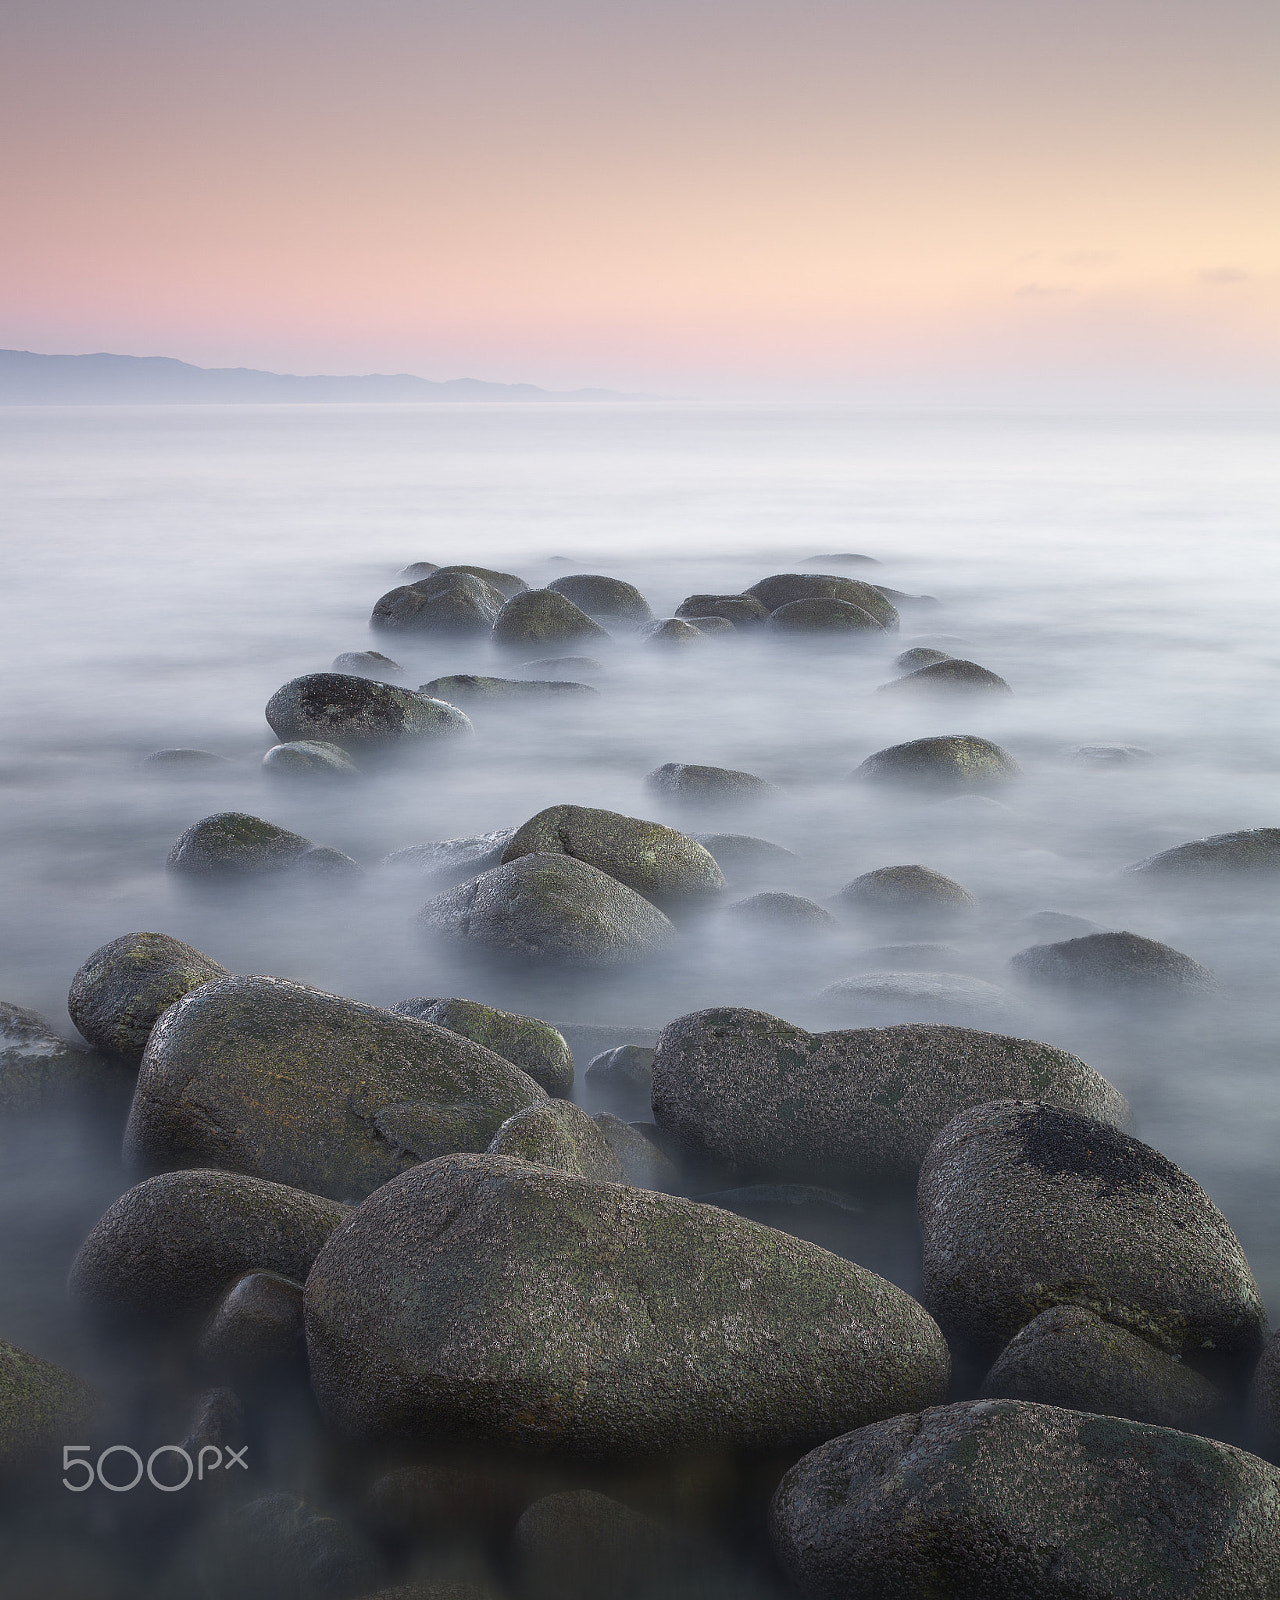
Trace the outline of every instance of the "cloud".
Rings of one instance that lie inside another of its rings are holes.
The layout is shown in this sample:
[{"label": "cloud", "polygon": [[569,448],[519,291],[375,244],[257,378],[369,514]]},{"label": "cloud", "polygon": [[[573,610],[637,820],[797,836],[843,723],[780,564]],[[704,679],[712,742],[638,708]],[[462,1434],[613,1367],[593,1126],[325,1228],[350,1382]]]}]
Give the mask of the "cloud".
[{"label": "cloud", "polygon": [[1075,291],[1068,285],[1044,284],[1037,282],[1028,282],[1019,286],[1013,293],[1018,297],[1039,297],[1069,295]]},{"label": "cloud", "polygon": [[1252,275],[1245,270],[1229,266],[1223,267],[1202,269],[1197,276],[1201,283],[1212,286],[1228,286],[1250,281]]}]

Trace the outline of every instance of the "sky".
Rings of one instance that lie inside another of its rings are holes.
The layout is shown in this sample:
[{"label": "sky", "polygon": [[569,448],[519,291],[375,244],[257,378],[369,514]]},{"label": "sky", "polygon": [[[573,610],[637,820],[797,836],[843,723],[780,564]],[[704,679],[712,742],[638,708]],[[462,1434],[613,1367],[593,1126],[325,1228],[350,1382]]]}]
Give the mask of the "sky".
[{"label": "sky", "polygon": [[1266,387],[1280,372],[1280,5],[1270,0],[538,0],[43,0],[7,22],[0,64],[0,345],[53,352],[115,351],[296,372],[394,372],[683,393],[839,393],[856,387],[998,373]]}]

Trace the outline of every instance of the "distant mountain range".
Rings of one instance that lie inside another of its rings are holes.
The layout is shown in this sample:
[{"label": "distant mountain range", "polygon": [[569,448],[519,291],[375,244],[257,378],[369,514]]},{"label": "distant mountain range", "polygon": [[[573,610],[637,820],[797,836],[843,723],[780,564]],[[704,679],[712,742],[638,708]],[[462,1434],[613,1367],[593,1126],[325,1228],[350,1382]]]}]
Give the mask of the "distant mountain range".
[{"label": "distant mountain range", "polygon": [[466,378],[437,382],[407,374],[350,376],[305,376],[274,373],[246,368],[202,368],[172,358],[131,356],[102,353],[83,355],[48,355],[16,350],[0,350],[0,404],[297,403],[397,403],[429,401],[554,401],[621,400],[639,398],[597,388],[558,393],[527,384],[502,384]]}]

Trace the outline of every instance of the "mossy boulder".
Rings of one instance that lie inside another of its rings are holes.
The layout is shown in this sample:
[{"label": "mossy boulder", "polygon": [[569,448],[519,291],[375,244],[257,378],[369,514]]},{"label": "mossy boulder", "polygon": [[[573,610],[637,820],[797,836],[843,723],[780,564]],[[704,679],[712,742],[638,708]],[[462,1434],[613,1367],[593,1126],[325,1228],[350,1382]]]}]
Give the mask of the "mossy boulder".
[{"label": "mossy boulder", "polygon": [[421,927],[502,958],[608,968],[631,963],[657,954],[674,939],[675,928],[663,913],[636,892],[584,861],[558,853],[526,854],[443,892],[424,906],[418,917]]},{"label": "mossy boulder", "polygon": [[698,594],[687,597],[676,609],[675,616],[680,619],[718,617],[727,620],[738,630],[755,628],[764,622],[769,613],[767,607],[756,597],[748,595],[727,595]]},{"label": "mossy boulder", "polygon": [[449,1029],[285,980],[265,977],[231,977],[207,983],[170,1007],[155,1026],[142,1061],[125,1139],[127,1159],[152,1170],[198,1165],[270,1179],[342,1200],[363,1195],[418,1161],[454,1149],[483,1149],[504,1117],[545,1099],[545,1091],[514,1064]]},{"label": "mossy boulder", "polygon": [[66,1370],[11,1343],[0,1341],[0,1475],[7,1476],[34,1470],[47,1472],[50,1483],[56,1481],[55,1471],[61,1473],[61,1446],[75,1442],[92,1422],[100,1402],[91,1386]]},{"label": "mossy boulder", "polygon": [[201,1333],[196,1351],[203,1366],[236,1385],[253,1385],[298,1365],[305,1356],[302,1282],[277,1272],[254,1269],[239,1276],[221,1297]]},{"label": "mossy boulder", "polygon": [[112,1058],[137,1067],[156,1019],[168,1006],[203,983],[229,975],[227,967],[188,944],[164,934],[145,931],[125,934],[92,952],[73,977],[68,997],[68,1011],[78,1030],[90,1044]]},{"label": "mossy boulder", "polygon": [[773,1501],[771,1520],[774,1545],[785,1572],[809,1600],[843,1600],[854,1595],[884,1600],[1113,1600],[1236,1599],[1273,1594],[1280,1557],[1280,1471],[1241,1450],[1185,1433],[1112,1417],[1013,1400],[978,1400],[899,1417],[826,1442],[786,1473]]},{"label": "mossy boulder", "polygon": [[977,902],[958,882],[918,863],[874,869],[852,880],[840,890],[840,899],[845,906],[863,916],[894,919],[937,918],[972,909]]},{"label": "mossy boulder", "polygon": [[567,1096],[572,1088],[575,1072],[573,1053],[560,1031],[540,1019],[504,1011],[468,999],[417,997],[392,1006],[391,1011],[452,1030],[518,1066],[553,1096]]},{"label": "mossy boulder", "polygon": [[184,1170],[151,1177],[129,1189],[108,1208],[80,1247],[70,1271],[69,1288],[75,1299],[95,1312],[157,1322],[183,1322],[206,1317],[229,1288],[247,1272],[265,1270],[303,1281],[321,1245],[346,1214],[345,1206],[283,1184],[216,1170]]},{"label": "mossy boulder", "polygon": [[947,652],[936,648],[917,646],[901,652],[895,659],[894,665],[904,673],[912,673],[923,667],[953,659]]},{"label": "mossy boulder", "polygon": [[761,1011],[730,1007],[699,1011],[674,1020],[660,1035],[653,1062],[652,1107],[665,1139],[677,1148],[763,1179],[789,1180],[851,1188],[887,1181],[913,1181],[933,1138],[962,1109],[1003,1095],[1034,1094],[1123,1123],[1129,1107],[1117,1090],[1082,1060],[1050,1045],[961,1027],[917,1023],[814,1034]]},{"label": "mossy boulder", "polygon": [[1173,847],[1136,863],[1126,869],[1129,873],[1155,879],[1194,880],[1209,877],[1236,878],[1267,877],[1280,870],[1280,828],[1257,828],[1210,836]]},{"label": "mossy boulder", "polygon": [[997,674],[971,661],[953,658],[945,658],[921,665],[895,680],[881,686],[880,691],[899,694],[930,692],[946,694],[981,693],[1012,694],[1009,683]]},{"label": "mossy boulder", "polygon": [[400,687],[366,678],[332,673],[315,673],[291,680],[273,695],[266,706],[266,719],[281,742],[312,741],[335,744],[349,752],[413,744],[470,731],[471,725],[465,714],[453,706]]},{"label": "mossy boulder", "polygon": [[779,606],[768,615],[766,626],[771,632],[785,634],[801,633],[866,635],[884,633],[885,625],[880,619],[859,605],[831,597],[814,597],[791,601]]},{"label": "mossy boulder", "polygon": [[1192,958],[1159,941],[1125,931],[1095,933],[1060,942],[1034,946],[1017,953],[1009,965],[1018,978],[1037,987],[1065,991],[1160,996],[1207,989],[1213,985],[1212,975]]},{"label": "mossy boulder", "polygon": [[684,619],[671,618],[654,621],[645,625],[640,629],[646,644],[661,647],[678,647],[698,643],[704,636],[699,627]]},{"label": "mossy boulder", "polygon": [[771,614],[784,605],[805,600],[832,599],[854,605],[870,615],[885,629],[896,629],[900,620],[896,608],[871,584],[850,577],[835,575],[790,573],[774,575],[764,579],[747,589],[746,594],[760,600]]},{"label": "mossy boulder", "polygon": [[519,594],[506,603],[493,623],[492,636],[497,645],[523,647],[531,644],[566,643],[578,640],[609,637],[607,632],[568,598],[550,589],[541,589]]},{"label": "mossy boulder", "polygon": [[93,1095],[114,1085],[115,1075],[99,1055],[65,1041],[56,1033],[52,1023],[37,1012],[5,1002],[0,1002],[0,1113],[20,1113],[57,1108],[85,1094]]},{"label": "mossy boulder", "polygon": [[498,1155],[443,1157],[387,1184],[354,1212],[319,1255],[306,1285],[307,1335],[313,1386],[325,1418],[348,1438],[467,1442],[537,1456],[613,1460],[715,1449],[794,1449],[846,1427],[915,1407],[946,1391],[950,1359],[938,1329],[913,1300],[880,1278],[807,1243],[707,1206],[646,1190],[589,1180]]},{"label": "mossy boulder", "polygon": [[689,803],[702,805],[731,804],[762,798],[776,792],[775,786],[753,774],[739,770],[684,763],[667,763],[646,774],[645,785],[653,791]]},{"label": "mossy boulder", "polygon": [[546,586],[549,591],[562,595],[590,617],[635,622],[649,621],[653,614],[648,601],[636,587],[622,580],[602,575],[575,574],[557,578]]},{"label": "mossy boulder", "polygon": [[317,740],[298,740],[276,745],[267,751],[262,760],[262,770],[272,776],[288,780],[323,781],[333,779],[344,781],[359,777],[359,770],[340,745]]},{"label": "mossy boulder", "polygon": [[1267,1316],[1242,1248],[1222,1214],[1193,1179],[1160,1153],[1128,1134],[1078,1111],[1022,1099],[1005,1098],[963,1111],[938,1134],[921,1165],[917,1202],[924,1242],[923,1299],[950,1335],[979,1352],[994,1354],[1033,1318],[1054,1305],[1080,1305],[1186,1361],[1219,1365],[1255,1360],[1264,1342]]},{"label": "mossy boulder", "polygon": [[419,687],[419,693],[455,704],[517,702],[595,696],[600,692],[589,685],[568,681],[494,678],[474,675],[458,674],[436,679]]},{"label": "mossy boulder", "polygon": [[984,790],[1005,785],[1020,776],[1022,771],[1012,756],[1000,746],[979,736],[960,734],[919,739],[880,750],[864,760],[853,776],[861,780],[887,786],[913,788],[932,792],[951,793]]},{"label": "mossy boulder", "polygon": [[527,1108],[506,1120],[498,1130],[488,1148],[488,1153],[526,1160],[560,1171],[607,1182],[622,1182],[624,1177],[622,1164],[599,1127],[585,1111],[568,1101],[555,1100],[542,1105]]},{"label": "mossy boulder", "polygon": [[438,574],[397,587],[381,596],[375,604],[370,619],[370,627],[377,631],[452,638],[479,638],[488,635],[506,600],[501,592],[477,576],[448,570],[442,577]]},{"label": "mossy boulder", "polygon": [[507,863],[532,854],[562,854],[588,863],[662,907],[717,898],[725,888],[725,879],[710,852],[688,836],[662,824],[605,810],[573,805],[558,805],[543,810],[522,825],[505,848],[502,859]]},{"label": "mossy boulder", "polygon": [[1203,1376],[1140,1337],[1080,1306],[1060,1305],[1046,1310],[1023,1327],[1003,1350],[982,1381],[980,1397],[1028,1400],[1201,1433],[1221,1425],[1226,1402],[1223,1392]]},{"label": "mossy boulder", "polygon": [[166,864],[168,870],[189,878],[202,879],[249,877],[285,871],[307,872],[354,871],[359,867],[351,858],[331,848],[318,846],[309,839],[259,817],[227,811],[201,819],[179,837],[171,849]]}]

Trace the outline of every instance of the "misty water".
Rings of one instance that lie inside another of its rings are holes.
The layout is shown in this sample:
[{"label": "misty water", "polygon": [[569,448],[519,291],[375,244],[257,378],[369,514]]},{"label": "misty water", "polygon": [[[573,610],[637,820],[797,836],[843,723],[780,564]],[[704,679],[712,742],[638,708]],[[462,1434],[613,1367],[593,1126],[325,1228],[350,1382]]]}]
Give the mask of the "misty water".
[{"label": "misty water", "polygon": [[[750,1005],[814,1029],[914,1019],[960,1021],[1070,1048],[1117,1085],[1134,1106],[1136,1133],[1192,1173],[1228,1216],[1272,1308],[1280,1307],[1279,911],[1273,886],[1197,884],[1172,894],[1121,870],[1158,850],[1211,833],[1280,824],[1280,548],[1274,535],[1277,467],[1268,423],[1258,417],[874,414],[847,407],[544,404],[532,406],[33,408],[3,414],[3,533],[8,554],[0,819],[0,997],[46,1014],[71,1038],[66,988],[90,950],[131,929],[172,933],[241,973],[277,974],[381,1005],[418,995],[462,995],[581,1030],[575,1041],[647,1042],[674,1016],[712,1005]],[[759,890],[783,889],[834,907],[841,886],[872,868],[918,861],[959,880],[979,904],[943,927],[889,928],[837,911],[839,930],[810,939],[750,931],[728,908],[681,919],[676,953],[625,973],[562,974],[494,968],[430,943],[413,919],[441,884],[382,858],[405,847],[511,827],[557,802],[602,807],[704,833],[749,833],[793,852],[776,867],[732,883],[727,904]],[[370,635],[371,605],[413,560],[498,567],[539,586],[568,572],[603,572],[635,583],[662,617],[692,593],[734,594],[772,572],[839,571],[925,598],[901,601],[901,631],[852,648],[743,631],[666,649],[615,627],[613,639],[510,658],[479,644]],[[263,772],[266,700],[283,682],[370,647],[395,657],[407,687],[458,671],[581,678],[599,696],[512,708],[468,706],[475,732],[341,786],[285,784]],[[127,1084],[118,1107],[12,1122],[0,1132],[0,1337],[99,1377],[121,1359],[82,1325],[63,1292],[69,1257],[108,1202],[133,1180],[119,1160]],[[1213,971],[1216,988],[1176,1006],[1046,999],[1019,986],[1006,966],[1014,952],[1058,936],[1044,911],[1162,939]],[[169,846],[196,819],[229,809],[259,815],[348,853],[369,869],[358,878],[197,893],[164,871]],[[963,732],[994,739],[1014,754],[1024,777],[995,800],[888,796],[851,778],[872,751],[919,736]],[[937,966],[994,984],[973,1011],[889,999],[823,999],[837,980],[913,960],[875,951],[922,939],[951,947]],[[941,701],[880,692],[904,647],[933,643],[1005,677],[1014,694]],[[735,808],[683,810],[646,787],[645,775],[666,761],[723,765],[767,778],[774,792]],[[852,1224],[827,1242],[914,1288],[914,1244],[902,1228],[877,1243]],[[138,765],[149,750],[195,746],[229,758],[225,767],[176,779]],[[522,668],[538,654],[594,657],[581,673]],[[1139,746],[1149,754],[1113,763],[1071,753],[1100,743]],[[876,568],[812,561],[846,551],[875,557]]]}]

